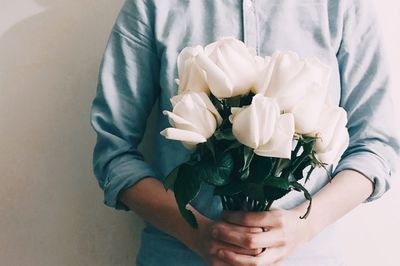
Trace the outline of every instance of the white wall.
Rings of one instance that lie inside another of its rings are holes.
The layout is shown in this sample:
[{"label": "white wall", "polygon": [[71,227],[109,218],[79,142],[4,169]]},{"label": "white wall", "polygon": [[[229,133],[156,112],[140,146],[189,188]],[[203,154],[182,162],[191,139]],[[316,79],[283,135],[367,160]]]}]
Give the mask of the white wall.
[{"label": "white wall", "polygon": [[[102,195],[92,173],[91,158],[95,136],[89,124],[89,113],[90,103],[94,95],[99,61],[111,27],[122,1],[98,0],[0,0],[0,170],[0,264],[9,266],[134,265],[141,222],[132,213],[115,211],[102,205]],[[400,265],[397,257],[395,240],[399,240],[400,208],[400,185],[397,179],[393,190],[380,201],[362,206],[343,219],[348,231],[344,233],[349,257],[353,265]],[[393,69],[398,73],[400,68],[400,40],[398,32],[400,25],[400,6],[396,0],[381,0],[377,6],[382,22],[382,27],[393,64]],[[400,81],[397,73],[396,78],[396,98],[400,99],[399,87]]]}]

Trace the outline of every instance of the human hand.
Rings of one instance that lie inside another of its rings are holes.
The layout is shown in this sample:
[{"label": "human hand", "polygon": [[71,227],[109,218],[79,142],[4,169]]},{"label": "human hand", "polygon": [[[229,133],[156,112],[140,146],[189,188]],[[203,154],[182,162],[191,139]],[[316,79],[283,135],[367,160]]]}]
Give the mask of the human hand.
[{"label": "human hand", "polygon": [[[237,225],[236,227],[219,228],[215,236],[220,243],[224,242],[233,246],[241,247],[245,250],[258,250],[266,248],[265,251],[255,256],[250,256],[247,254],[236,252],[231,248],[225,248],[219,245],[217,256],[218,259],[229,265],[238,265],[242,266],[251,265],[276,265],[285,258],[298,247],[311,239],[312,231],[306,220],[299,218],[303,213],[295,209],[291,210],[271,209],[270,211],[260,212],[226,211],[222,212],[222,220],[230,224]],[[252,228],[263,228],[265,232],[247,232],[242,229],[247,227]]]},{"label": "human hand", "polygon": [[219,258],[218,258],[217,254],[219,250],[228,250],[234,253],[239,255],[254,256],[261,253],[262,248],[246,248],[226,242],[221,241],[220,239],[216,238],[214,232],[235,232],[239,234],[255,234],[263,232],[261,227],[254,227],[242,226],[220,220],[218,221],[207,220],[209,219],[199,221],[199,226],[196,232],[195,240],[192,249],[206,260],[209,265],[216,266],[230,266],[231,264],[225,262]]}]

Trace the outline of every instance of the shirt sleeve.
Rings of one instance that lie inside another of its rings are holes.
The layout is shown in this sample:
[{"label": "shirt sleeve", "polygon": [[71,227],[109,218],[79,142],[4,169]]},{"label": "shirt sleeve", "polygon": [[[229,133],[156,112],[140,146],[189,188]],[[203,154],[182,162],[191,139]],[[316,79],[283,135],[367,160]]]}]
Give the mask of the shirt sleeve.
[{"label": "shirt sleeve", "polygon": [[146,126],[146,121],[159,94],[159,61],[156,50],[152,25],[152,18],[151,9],[147,5],[145,1],[127,0],[123,5],[112,29],[100,66],[96,95],[93,100],[91,108],[91,124],[97,135],[97,139],[93,153],[93,171],[100,186],[104,193],[104,203],[108,206],[121,210],[129,210],[129,208],[118,199],[119,192],[133,185],[141,179],[149,176],[156,177],[157,173],[144,159],[142,154],[138,150],[138,146],[142,139]]},{"label": "shirt sleeve", "polygon": [[345,13],[344,18],[342,43],[337,54],[341,78],[341,104],[348,114],[348,127],[350,138],[350,143],[333,173],[333,177],[339,172],[346,169],[351,169],[359,172],[372,181],[374,185],[374,191],[365,202],[372,201],[382,196],[390,187],[391,176],[396,169],[399,158],[399,137],[394,118],[395,114],[390,89],[389,91],[390,77],[381,42],[380,34],[375,13],[370,1],[360,0],[351,0],[351,5]]}]

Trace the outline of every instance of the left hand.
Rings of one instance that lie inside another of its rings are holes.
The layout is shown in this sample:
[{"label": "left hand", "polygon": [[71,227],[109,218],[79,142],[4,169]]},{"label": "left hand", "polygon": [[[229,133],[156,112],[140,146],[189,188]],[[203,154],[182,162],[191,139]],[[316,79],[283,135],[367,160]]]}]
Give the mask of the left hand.
[{"label": "left hand", "polygon": [[245,233],[235,230],[224,230],[224,228],[219,228],[218,233],[216,237],[221,241],[247,249],[258,249],[266,248],[266,250],[256,256],[242,255],[226,249],[220,249],[218,253],[219,258],[229,264],[234,266],[239,265],[243,266],[250,265],[276,265],[285,258],[298,247],[311,239],[312,231],[306,220],[298,218],[305,213],[300,210],[293,209],[293,210],[272,209],[264,212],[224,211],[221,219],[227,222],[246,227],[260,227],[264,229],[264,232],[252,233]]}]

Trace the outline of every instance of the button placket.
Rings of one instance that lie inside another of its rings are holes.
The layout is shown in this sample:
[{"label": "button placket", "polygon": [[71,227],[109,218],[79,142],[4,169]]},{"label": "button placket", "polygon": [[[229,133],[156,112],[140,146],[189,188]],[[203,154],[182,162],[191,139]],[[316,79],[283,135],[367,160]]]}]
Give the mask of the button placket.
[{"label": "button placket", "polygon": [[254,0],[243,0],[243,26],[244,38],[244,42],[247,46],[252,47],[259,53],[258,40],[258,28]]}]

